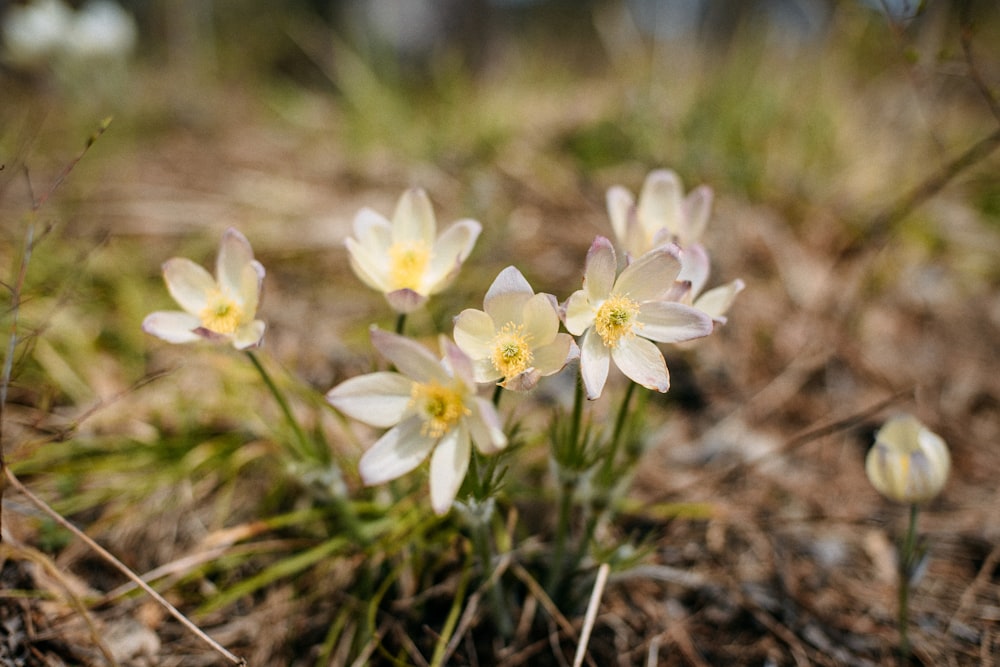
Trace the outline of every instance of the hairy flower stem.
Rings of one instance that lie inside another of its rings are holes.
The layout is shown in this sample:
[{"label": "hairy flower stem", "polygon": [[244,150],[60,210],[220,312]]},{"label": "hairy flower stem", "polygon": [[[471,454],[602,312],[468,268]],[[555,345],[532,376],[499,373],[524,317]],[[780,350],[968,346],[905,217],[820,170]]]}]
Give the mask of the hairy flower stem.
[{"label": "hairy flower stem", "polygon": [[484,511],[485,508],[477,508],[472,514],[472,540],[479,560],[483,569],[484,578],[492,578],[492,581],[487,583],[493,615],[499,635],[504,639],[508,639],[513,636],[513,624],[504,594],[501,577],[495,574],[493,567],[493,552],[490,536],[490,511]]},{"label": "hairy flower stem", "polygon": [[[568,446],[570,450],[564,461],[560,461],[558,456],[554,457],[558,476],[559,502],[554,548],[550,570],[548,575],[546,589],[552,597],[556,597],[563,584],[567,543],[571,518],[573,493],[580,476],[572,472],[572,467],[582,456],[583,443],[581,441],[584,393],[582,379],[578,379],[575,387],[573,411],[571,420]],[[563,465],[568,462],[570,466]]]},{"label": "hairy flower stem", "polygon": [[404,330],[407,317],[406,313],[400,313],[397,318],[396,323],[395,329],[395,333],[399,335],[403,335]]},{"label": "hairy flower stem", "polygon": [[902,543],[899,564],[898,611],[898,627],[900,638],[899,650],[904,664],[908,664],[911,651],[911,646],[908,633],[909,621],[909,596],[911,580],[917,565],[916,543],[917,531],[918,506],[914,503],[910,507],[910,511],[908,528]]},{"label": "hairy flower stem", "polygon": [[[308,438],[298,421],[294,416],[284,395],[273,380],[255,353],[251,350],[245,350],[246,354],[259,374],[280,408],[286,421],[294,433],[296,444],[293,448],[298,456],[304,460],[313,459],[335,467],[336,479],[342,480],[339,468],[336,463],[330,460],[329,452]],[[349,531],[356,538],[363,541],[364,535],[353,508],[348,501],[346,495],[346,490],[341,482],[334,491],[332,498],[337,510]]]},{"label": "hairy flower stem", "polygon": [[633,382],[629,382],[626,392],[622,400],[615,423],[613,433],[603,465],[603,475],[609,486],[613,484],[610,478],[614,468],[614,464],[621,441],[632,398],[637,385]]}]

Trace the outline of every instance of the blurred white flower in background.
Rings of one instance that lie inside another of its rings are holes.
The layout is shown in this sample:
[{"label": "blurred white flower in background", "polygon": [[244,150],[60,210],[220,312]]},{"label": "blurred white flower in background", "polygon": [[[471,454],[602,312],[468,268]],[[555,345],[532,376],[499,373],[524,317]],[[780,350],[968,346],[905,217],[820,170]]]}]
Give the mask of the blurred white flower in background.
[{"label": "blurred white flower in background", "polygon": [[138,27],[133,16],[112,0],[92,0],[75,11],[61,0],[34,0],[28,4],[11,6],[2,18],[3,58],[14,66],[29,68],[50,66],[56,69],[64,68],[76,62],[104,59],[118,60],[127,58],[134,50],[138,39]]}]

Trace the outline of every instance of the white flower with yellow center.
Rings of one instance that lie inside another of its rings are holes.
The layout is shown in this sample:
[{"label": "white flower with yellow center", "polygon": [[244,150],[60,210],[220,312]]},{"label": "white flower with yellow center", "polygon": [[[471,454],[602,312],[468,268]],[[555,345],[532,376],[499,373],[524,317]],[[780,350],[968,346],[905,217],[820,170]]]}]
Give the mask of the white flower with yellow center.
[{"label": "white flower with yellow center", "polygon": [[580,353],[570,334],[559,332],[560,323],[555,298],[547,294],[535,294],[524,276],[514,267],[510,266],[503,270],[492,283],[484,299],[484,310],[465,309],[455,319],[454,339],[459,348],[472,359],[476,381],[481,382],[496,382],[509,390],[524,391],[533,388],[541,377],[555,374]]},{"label": "white flower with yellow center", "polygon": [[143,321],[143,330],[171,343],[185,343],[205,339],[230,341],[238,350],[258,347],[266,327],[265,322],[255,319],[265,269],[255,258],[249,242],[239,231],[229,227],[223,234],[216,265],[216,278],[212,277],[203,267],[185,258],[172,258],[163,264],[163,273],[168,291],[184,311],[158,311],[150,314]]},{"label": "white flower with yellow center", "polygon": [[431,504],[437,515],[448,511],[467,472],[473,443],[484,454],[495,453],[507,445],[496,410],[490,402],[476,395],[476,385],[471,361],[453,342],[441,337],[444,360],[439,360],[424,347],[402,336],[374,329],[371,333],[373,346],[397,368],[399,372],[378,372],[349,379],[328,392],[326,398],[339,411],[369,425],[389,429],[361,458],[359,468],[362,479],[368,485],[380,484],[399,477],[413,470],[430,455],[430,482]]},{"label": "white flower with yellow center", "polygon": [[866,473],[873,486],[885,497],[897,502],[910,504],[927,501],[940,494],[949,474],[951,461],[947,445],[942,438],[928,429],[912,415],[900,415],[887,421],[877,433],[875,442],[866,456]]},{"label": "white flower with yellow center", "polygon": [[611,360],[629,378],[642,386],[662,392],[669,390],[669,375],[662,353],[653,342],[674,343],[709,335],[713,327],[711,318],[699,310],[683,304],[666,300],[681,268],[679,248],[671,245],[662,246],[644,254],[626,267],[617,278],[617,259],[610,240],[597,236],[587,255],[583,288],[570,296],[563,308],[566,328],[572,335],[583,335],[581,347],[581,373],[587,397],[592,400],[600,396],[607,379]]},{"label": "white flower with yellow center", "polygon": [[345,239],[350,263],[356,275],[368,286],[385,294],[390,306],[399,313],[409,313],[423,305],[430,296],[441,291],[449,285],[470,253],[481,231],[481,225],[472,219],[460,220],[439,236],[436,235],[436,220],[428,195],[421,189],[411,189],[402,194],[391,222],[373,210],[364,207],[354,219],[354,238]]}]

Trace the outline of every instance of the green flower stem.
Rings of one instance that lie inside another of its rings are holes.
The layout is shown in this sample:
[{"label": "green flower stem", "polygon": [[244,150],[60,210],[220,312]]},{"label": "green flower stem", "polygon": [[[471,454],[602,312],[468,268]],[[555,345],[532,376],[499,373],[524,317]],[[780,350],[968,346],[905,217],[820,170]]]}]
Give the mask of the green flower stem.
[{"label": "green flower stem", "polygon": [[629,382],[616,419],[612,436],[603,466],[603,473],[606,480],[610,481],[610,477],[614,467],[614,464],[623,434],[626,419],[628,415],[630,404],[637,385],[633,382]]},{"label": "green flower stem", "polygon": [[[550,571],[548,575],[546,589],[551,596],[555,596],[558,588],[562,586],[565,567],[566,550],[570,524],[574,487],[579,478],[575,473],[571,479],[558,456],[554,456],[555,464],[558,477],[559,501],[559,508],[556,526],[555,542]],[[584,395],[582,378],[578,378],[575,387],[573,410],[570,428],[569,445],[570,453],[566,455],[567,462],[576,461],[581,453],[582,446],[581,439]]]},{"label": "green flower stem", "polygon": [[900,638],[899,650],[904,662],[908,663],[911,651],[911,646],[908,633],[909,623],[909,592],[911,579],[916,565],[915,560],[916,555],[915,551],[917,532],[918,507],[916,503],[910,505],[910,512],[908,528],[902,544],[899,565],[898,614],[898,626]]},{"label": "green flower stem", "polygon": [[[472,540],[479,560],[482,566],[484,578],[489,579],[493,574],[493,551],[490,538],[490,513],[484,512],[481,507],[473,511]],[[502,638],[507,639],[513,636],[513,624],[507,605],[503,590],[501,577],[497,576],[489,587],[490,602],[499,634]]]},{"label": "green flower stem", "polygon": [[503,389],[502,385],[496,384],[492,397],[492,403],[496,409],[499,405],[499,403],[502,395]]},{"label": "green flower stem", "polygon": [[288,424],[292,429],[298,446],[296,448],[298,454],[304,458],[308,456],[313,446],[298,422],[295,418],[284,395],[279,389],[255,353],[251,350],[245,350],[246,354],[256,369],[278,404]]},{"label": "green flower stem", "polygon": [[395,333],[399,335],[403,335],[404,330],[407,317],[406,313],[400,313],[397,318],[395,328]]}]

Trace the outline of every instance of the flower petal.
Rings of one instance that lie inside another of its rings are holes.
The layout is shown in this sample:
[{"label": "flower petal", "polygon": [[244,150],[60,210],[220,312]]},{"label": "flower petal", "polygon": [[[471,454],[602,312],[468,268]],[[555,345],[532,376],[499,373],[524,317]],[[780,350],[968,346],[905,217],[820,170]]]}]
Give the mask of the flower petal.
[{"label": "flower petal", "polygon": [[173,258],[164,262],[163,269],[164,279],[169,292],[178,304],[190,314],[199,316],[206,306],[209,293],[218,288],[216,281],[203,267],[185,258]]},{"label": "flower petal", "polygon": [[641,304],[638,320],[641,325],[640,335],[651,340],[664,343],[672,343],[690,340],[708,335],[712,332],[713,326],[711,317],[697,308],[674,302],[660,301],[651,301]]},{"label": "flower petal", "polygon": [[202,338],[195,330],[202,325],[198,317],[182,311],[157,311],[146,316],[142,324],[142,330],[170,343],[185,343],[197,341]]},{"label": "flower petal", "polygon": [[488,455],[499,451],[508,445],[508,441],[503,429],[499,416],[494,405],[488,400],[477,397],[466,405],[471,413],[465,422],[470,431],[473,441],[480,452]]},{"label": "flower petal", "polygon": [[246,237],[240,232],[231,226],[224,231],[216,264],[216,274],[219,287],[228,294],[235,296],[242,293],[244,269],[254,260],[252,248]]},{"label": "flower petal", "polygon": [[405,414],[411,400],[412,380],[398,373],[392,372],[378,372],[349,378],[326,393],[326,400],[339,411],[353,418],[375,427],[385,428],[398,424]]},{"label": "flower petal", "polygon": [[585,334],[581,348],[580,370],[588,400],[596,400],[601,395],[608,376],[610,363],[610,354],[601,337],[592,328]]},{"label": "flower petal", "polygon": [[445,372],[438,358],[422,345],[408,338],[376,328],[372,328],[370,334],[373,346],[404,375],[418,382],[426,382],[433,379],[441,381],[450,379]]},{"label": "flower petal", "polygon": [[232,336],[232,343],[236,349],[241,350],[254,348],[259,346],[266,329],[266,323],[261,320],[254,320],[249,323],[239,328]]},{"label": "flower petal", "polygon": [[655,248],[637,259],[626,267],[616,281],[613,290],[615,294],[626,295],[638,302],[660,299],[672,286],[682,267],[679,248],[672,244]]},{"label": "flower petal", "polygon": [[436,235],[436,221],[432,205],[426,192],[421,188],[411,188],[404,192],[397,204],[392,220],[392,243],[408,243],[418,241],[423,241],[429,245],[433,242]]},{"label": "flower petal", "polygon": [[590,303],[584,290],[578,290],[569,297],[563,306],[563,318],[566,328],[571,334],[578,336],[582,334],[595,323],[595,309]]},{"label": "flower petal", "polygon": [[623,341],[611,351],[611,355],[618,368],[629,378],[638,384],[652,390],[663,392],[668,391],[670,386],[669,374],[662,354],[655,344],[645,339],[636,336]]},{"label": "flower petal", "polygon": [[684,223],[678,234],[683,247],[699,242],[707,225],[710,215],[714,197],[713,191],[709,186],[701,185],[688,193],[683,205],[683,217]]},{"label": "flower petal", "polygon": [[691,282],[690,294],[696,296],[700,293],[707,281],[710,273],[710,260],[706,248],[698,243],[684,247],[681,256],[682,268],[676,280]]},{"label": "flower petal", "polygon": [[550,344],[534,349],[533,365],[542,376],[552,375],[560,371],[571,360],[579,357],[579,349],[571,336],[564,333],[558,333]]},{"label": "flower petal", "polygon": [[598,305],[610,295],[617,271],[617,262],[613,246],[607,238],[598,235],[595,239],[587,253],[583,286],[588,299],[592,305]]},{"label": "flower petal", "polygon": [[627,229],[627,222],[630,215],[634,213],[635,202],[632,193],[623,187],[616,185],[608,189],[606,196],[606,204],[613,231],[620,244],[625,245]]},{"label": "flower petal", "polygon": [[427,457],[437,440],[421,433],[422,420],[415,416],[404,421],[388,431],[366,451],[359,462],[359,472],[365,485],[375,485],[397,478],[415,469]]},{"label": "flower petal", "polygon": [[444,231],[434,244],[430,260],[425,275],[424,283],[426,294],[434,294],[445,288],[456,276],[462,264],[469,256],[482,229],[481,224],[473,220],[460,220]]},{"label": "flower petal", "polygon": [[679,233],[680,221],[683,215],[682,202],[682,185],[676,173],[671,170],[655,170],[649,174],[645,180],[639,196],[638,217],[649,238],[659,229],[665,227],[675,235]]},{"label": "flower petal", "polygon": [[736,295],[744,289],[745,284],[742,280],[738,279],[725,285],[709,290],[695,300],[694,307],[704,312],[721,325],[725,323],[727,319],[725,316],[735,299]]},{"label": "flower petal", "polygon": [[258,307],[264,272],[263,266],[254,259],[243,267],[239,291],[235,293],[242,307],[244,319],[252,319],[255,315]]},{"label": "flower petal", "polygon": [[369,251],[368,247],[349,237],[345,241],[350,265],[356,276],[370,288],[383,293],[390,291],[389,282],[387,278],[388,272],[388,253],[376,255]]},{"label": "flower petal", "polygon": [[530,298],[523,305],[523,316],[517,318],[524,323],[524,333],[533,347],[546,345],[554,339],[559,329],[559,319],[553,297],[544,293],[539,293]]},{"label": "flower petal", "polygon": [[485,312],[474,309],[465,309],[455,319],[453,336],[456,343],[471,359],[478,360],[488,357],[491,353],[491,343],[496,334],[496,329],[493,319]]},{"label": "flower petal", "polygon": [[428,297],[413,290],[408,288],[390,291],[385,294],[386,299],[390,306],[395,312],[404,314],[411,313],[423,306],[427,302]]},{"label": "flower petal", "polygon": [[370,252],[383,254],[392,244],[392,225],[384,216],[369,208],[365,207],[358,211],[353,221],[353,228],[356,241]]},{"label": "flower petal", "polygon": [[448,512],[463,481],[469,466],[471,452],[469,431],[465,428],[460,426],[451,430],[439,442],[432,453],[430,468],[430,486],[431,504],[434,511],[439,516]]},{"label": "flower petal", "polygon": [[486,293],[484,300],[484,310],[500,328],[508,322],[520,323],[523,305],[530,298],[534,295],[533,289],[518,269],[510,265],[499,273]]}]

